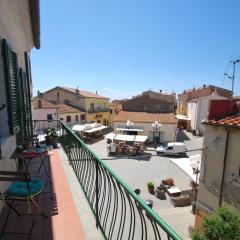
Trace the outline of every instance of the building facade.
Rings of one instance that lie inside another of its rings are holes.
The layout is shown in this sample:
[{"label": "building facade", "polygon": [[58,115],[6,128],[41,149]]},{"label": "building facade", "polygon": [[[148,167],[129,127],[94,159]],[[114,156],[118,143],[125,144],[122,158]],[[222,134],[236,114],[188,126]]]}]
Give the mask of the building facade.
[{"label": "building facade", "polygon": [[[31,134],[32,128],[31,103],[31,95],[32,83],[30,65],[30,52],[33,47],[40,49],[40,32],[39,9],[39,3],[37,0],[29,1],[19,1],[19,2],[3,0],[0,4],[0,39],[1,43],[0,48],[1,53],[0,62],[0,141],[0,170],[16,170],[16,165],[14,161],[10,160],[11,156],[20,140],[22,137],[26,137]],[[4,191],[9,183],[7,182],[0,182],[0,190]],[[0,209],[2,207],[0,202]]]},{"label": "building facade", "polygon": [[84,112],[77,108],[70,106],[66,104],[58,104],[59,112],[59,119],[65,123],[69,126],[72,126],[76,124],[84,124],[86,121],[86,116],[85,112]]},{"label": "building facade", "polygon": [[32,103],[32,119],[35,120],[46,120],[50,121],[53,120],[57,120],[59,119],[59,115],[58,106],[48,101],[43,99],[40,97],[34,97]]},{"label": "building facade", "polygon": [[211,100],[215,100],[226,99],[228,98],[220,96],[216,93],[218,92],[213,92],[212,95],[206,96],[207,97],[202,97],[188,101],[188,119],[190,119],[190,122],[191,130],[195,130],[197,134],[203,135],[205,129],[203,125],[202,126],[202,121],[207,119],[208,117],[209,111],[209,107]]},{"label": "building facade", "polygon": [[122,109],[120,104],[119,103],[115,103],[111,102],[110,104],[109,102],[109,126],[113,128],[113,121],[115,118],[119,113]]},{"label": "building facade", "polygon": [[229,90],[218,87],[211,85],[206,85],[204,84],[203,86],[199,88],[195,88],[187,90],[184,90],[183,93],[179,94],[178,96],[177,113],[180,114],[184,115],[188,115],[188,101],[202,97],[204,97],[212,95],[213,92],[217,92],[218,95],[221,96],[228,98],[231,98],[232,94],[233,93]]},{"label": "building facade", "polygon": [[171,94],[165,94],[161,92],[155,92],[150,90],[145,92],[144,92],[140,95],[132,98],[132,99],[127,100],[122,103],[122,109],[125,111],[146,112],[153,113],[170,113],[175,111],[175,105],[176,97],[175,93]]},{"label": "building facade", "polygon": [[[116,117],[113,121],[114,125],[114,132],[117,133],[117,129],[120,128],[124,127],[126,128],[127,121],[129,121],[133,123],[132,127],[141,130],[136,134],[145,135],[148,137],[148,141],[150,142],[154,142],[157,140],[158,143],[170,142],[174,141],[177,124],[177,120],[174,114],[172,113],[166,113],[168,114],[160,113],[155,113],[137,112],[121,111]],[[156,121],[161,124],[161,126],[159,130],[155,130],[152,125],[152,124],[156,122]]]},{"label": "building facade", "polygon": [[96,122],[100,123],[104,125],[108,125],[109,123],[109,99],[106,97],[86,91],[82,90],[64,87],[56,87],[54,88],[49,90],[43,93],[42,92],[42,97],[47,100],[55,104],[66,104],[70,106],[75,107],[81,110],[86,113],[86,122],[90,123],[92,122]]},{"label": "building facade", "polygon": [[240,209],[240,152],[239,144],[240,134],[240,101],[222,100],[212,100],[210,108],[209,119],[203,122],[206,129],[203,144],[204,147],[202,157],[200,179],[197,201],[196,223],[198,225],[203,215],[210,213],[221,205],[228,204],[232,205],[239,209]]}]

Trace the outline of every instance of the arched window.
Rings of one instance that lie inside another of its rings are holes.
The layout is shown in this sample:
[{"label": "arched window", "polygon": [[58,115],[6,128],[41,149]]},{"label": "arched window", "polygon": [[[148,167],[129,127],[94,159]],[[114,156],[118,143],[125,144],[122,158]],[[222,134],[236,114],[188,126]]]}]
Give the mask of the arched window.
[{"label": "arched window", "polygon": [[38,100],[38,108],[42,108],[42,101],[40,100]]},{"label": "arched window", "polygon": [[60,101],[60,94],[61,93],[57,92],[57,102],[59,105]]}]

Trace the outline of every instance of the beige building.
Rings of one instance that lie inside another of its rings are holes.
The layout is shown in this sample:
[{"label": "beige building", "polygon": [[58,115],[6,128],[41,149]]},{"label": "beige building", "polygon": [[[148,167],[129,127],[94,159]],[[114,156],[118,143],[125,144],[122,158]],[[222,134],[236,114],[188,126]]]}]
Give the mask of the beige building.
[{"label": "beige building", "polygon": [[82,90],[72,88],[62,87],[58,87],[58,86],[43,93],[42,92],[42,97],[47,100],[53,103],[58,104],[66,104],[79,109],[86,113],[86,122],[90,123],[92,122],[96,122],[100,123],[104,125],[108,125],[109,121],[109,99],[106,97],[97,94]]},{"label": "beige building", "polygon": [[118,103],[114,103],[112,102],[110,103],[109,104],[109,126],[113,128],[113,121],[118,114],[121,110],[121,108],[120,108]]},{"label": "beige building", "polygon": [[240,132],[240,102],[233,102],[230,100],[216,100],[211,103],[209,120],[204,121],[205,133],[203,144],[204,148],[202,156],[201,166],[200,181],[197,200],[196,224],[198,224],[202,216],[211,212],[225,203],[230,204],[240,209],[240,150],[239,146]]},{"label": "beige building", "polygon": [[77,108],[70,106],[66,104],[58,104],[59,114],[59,119],[61,120],[69,126],[73,126],[72,125],[85,123],[86,119],[86,113]]},{"label": "beige building", "polygon": [[[16,162],[10,159],[10,158],[19,142],[22,137],[28,137],[31,133],[32,128],[31,105],[31,94],[32,82],[30,66],[30,53],[33,47],[40,49],[40,30],[39,7],[38,1],[16,1],[2,0],[0,3],[0,50],[1,54],[0,59],[0,112],[0,169],[3,171],[16,171]],[[0,192],[5,191],[10,182],[0,182]],[[2,203],[0,200],[0,212],[2,208]]]},{"label": "beige building", "polygon": [[[137,112],[121,111],[116,117],[113,121],[114,125],[114,132],[117,133],[118,129],[125,128],[128,120],[134,124],[131,126],[133,134],[138,134],[145,135],[148,137],[148,141],[151,142],[162,142],[160,143],[174,141],[175,137],[175,132],[177,125],[177,120],[174,114],[172,113],[155,113]],[[156,121],[161,124],[161,126],[159,130],[154,130],[152,124],[156,122]],[[140,130],[142,131],[138,131],[134,132],[134,128]]]}]

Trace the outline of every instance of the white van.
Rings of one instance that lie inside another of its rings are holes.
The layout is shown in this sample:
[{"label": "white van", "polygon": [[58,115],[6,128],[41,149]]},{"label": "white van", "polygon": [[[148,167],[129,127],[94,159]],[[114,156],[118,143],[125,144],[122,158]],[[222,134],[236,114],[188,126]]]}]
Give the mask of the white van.
[{"label": "white van", "polygon": [[186,156],[186,153],[187,149],[185,144],[181,142],[171,142],[169,143],[165,146],[161,146],[156,149],[157,153],[161,155],[177,155]]}]

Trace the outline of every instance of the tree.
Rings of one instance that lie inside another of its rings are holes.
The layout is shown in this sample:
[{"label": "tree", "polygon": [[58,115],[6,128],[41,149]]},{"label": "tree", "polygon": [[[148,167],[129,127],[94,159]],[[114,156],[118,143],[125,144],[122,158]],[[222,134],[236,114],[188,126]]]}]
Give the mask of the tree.
[{"label": "tree", "polygon": [[219,208],[212,214],[208,216],[203,218],[202,223],[194,232],[193,236],[193,240],[240,240],[240,216],[239,212],[235,209],[231,207],[224,206]]}]

